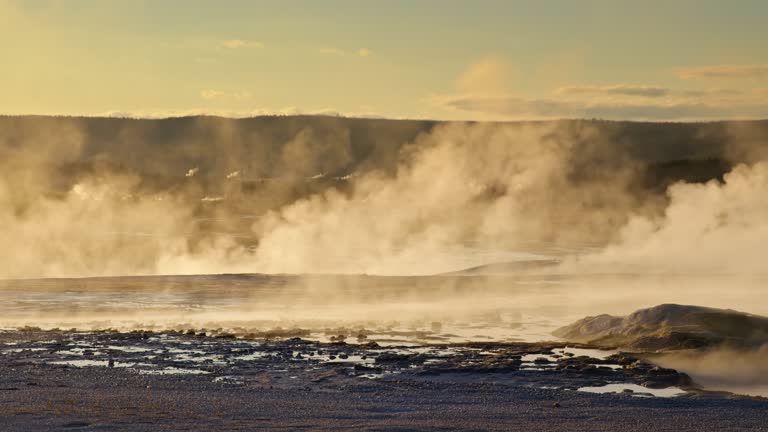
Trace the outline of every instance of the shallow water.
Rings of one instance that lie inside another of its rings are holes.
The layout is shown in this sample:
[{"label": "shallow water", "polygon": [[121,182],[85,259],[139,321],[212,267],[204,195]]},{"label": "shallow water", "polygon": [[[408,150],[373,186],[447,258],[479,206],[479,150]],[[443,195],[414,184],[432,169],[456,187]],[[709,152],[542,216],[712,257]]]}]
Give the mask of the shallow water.
[{"label": "shallow water", "polygon": [[[384,346],[422,346],[428,344],[499,341],[503,342],[557,340],[550,334],[554,329],[589,315],[605,313],[623,315],[640,308],[663,303],[693,304],[734,309],[768,316],[768,303],[753,301],[762,297],[766,277],[661,275],[589,275],[525,272],[512,274],[420,276],[416,277],[247,275],[160,276],[0,281],[0,328],[31,326],[46,328],[178,330],[244,336],[288,338],[295,337],[326,342],[342,339],[352,344],[374,341]],[[755,394],[747,389],[749,384],[740,382],[730,387],[707,383],[713,387]],[[571,354],[599,358],[607,353],[572,350]],[[546,368],[526,358],[525,368]],[[675,368],[690,373],[684,364]],[[181,362],[188,353],[178,353]],[[80,351],[88,347],[68,347]],[[219,361],[217,357],[200,360]]]},{"label": "shallow water", "polygon": [[687,393],[683,390],[676,387],[670,387],[662,389],[653,389],[634,384],[626,383],[613,383],[602,386],[590,387],[583,387],[578,389],[578,391],[603,394],[616,393],[620,393],[629,394],[636,397],[646,397],[650,396],[657,397],[675,397]]},{"label": "shallow water", "polygon": [[[75,367],[109,367],[109,360],[100,360],[80,359],[75,360],[70,360],[54,361],[50,363],[52,364],[63,365]],[[135,363],[130,363],[114,362],[112,367],[121,368],[132,368],[138,365]]]},{"label": "shallow water", "polygon": [[625,314],[639,308],[669,302],[730,308],[758,314],[768,314],[768,305],[753,301],[760,296],[764,281],[760,278],[661,276],[522,274],[509,275],[392,277],[350,276],[223,275],[131,277],[0,281],[0,328],[27,326],[90,329],[172,329],[204,331],[219,329],[236,333],[277,331],[276,335],[286,336],[287,329],[302,329],[301,337],[326,342],[341,335],[348,342],[377,340],[380,344],[397,345],[478,341],[536,341],[557,339],[549,334],[555,329],[585,316],[602,313]]}]

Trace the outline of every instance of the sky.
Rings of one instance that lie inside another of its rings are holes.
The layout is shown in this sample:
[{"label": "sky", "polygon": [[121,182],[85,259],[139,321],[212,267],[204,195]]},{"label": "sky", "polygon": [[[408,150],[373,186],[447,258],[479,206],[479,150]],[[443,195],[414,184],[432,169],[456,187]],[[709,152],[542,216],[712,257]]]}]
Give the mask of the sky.
[{"label": "sky", "polygon": [[768,117],[768,0],[669,0],[661,1],[583,0],[579,1],[449,0],[0,0],[0,114],[106,115],[148,117],[206,114],[233,116],[312,113],[373,117],[496,120],[563,118],[591,118],[678,121]]}]

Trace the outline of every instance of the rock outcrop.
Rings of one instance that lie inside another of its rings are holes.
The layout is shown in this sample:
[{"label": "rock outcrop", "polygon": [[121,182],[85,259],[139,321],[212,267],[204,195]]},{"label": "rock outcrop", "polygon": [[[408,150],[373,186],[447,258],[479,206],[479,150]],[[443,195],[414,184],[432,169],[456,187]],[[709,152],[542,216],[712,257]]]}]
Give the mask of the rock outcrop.
[{"label": "rock outcrop", "polygon": [[666,350],[700,348],[723,346],[734,348],[748,348],[755,347],[768,343],[768,318],[731,310],[686,305],[665,304],[636,311],[624,317],[607,315],[588,317],[556,330],[553,335],[570,341],[639,350]]}]

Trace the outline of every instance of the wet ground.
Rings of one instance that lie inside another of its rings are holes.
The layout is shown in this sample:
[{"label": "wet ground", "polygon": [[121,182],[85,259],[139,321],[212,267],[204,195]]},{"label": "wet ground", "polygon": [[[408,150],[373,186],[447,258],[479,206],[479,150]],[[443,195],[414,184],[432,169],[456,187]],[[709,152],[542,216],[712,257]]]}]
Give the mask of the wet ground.
[{"label": "wet ground", "polygon": [[764,430],[768,416],[768,402],[699,390],[685,374],[655,366],[628,354],[557,343],[480,343],[386,346],[364,341],[313,342],[298,338],[244,339],[221,333],[214,335],[197,332],[86,332],[27,330],[0,332],[0,421],[7,430],[195,430],[213,427],[249,430],[256,428],[288,429],[449,430],[508,430],[523,424],[527,430],[550,430],[558,426],[566,430],[644,430],[651,427],[661,430],[718,426],[722,430]]},{"label": "wet ground", "polygon": [[761,280],[734,286],[727,298],[717,296],[725,282],[711,278],[696,284],[678,277],[523,275],[463,275],[416,277],[233,275],[132,277],[0,281],[0,332],[0,431],[57,430],[219,430],[302,429],[397,430],[767,430],[768,402],[701,390],[684,374],[652,364],[635,356],[552,340],[551,330],[592,313],[628,313],[640,306],[695,297],[756,313],[767,313],[755,299],[764,286]]},{"label": "wet ground", "polygon": [[[460,380],[466,375],[488,375],[493,381],[507,381],[525,385],[575,391],[583,387],[598,388],[609,383],[644,384],[648,387],[637,396],[651,396],[657,388],[681,384],[691,387],[685,376],[670,370],[659,368],[626,354],[583,347],[570,347],[555,343],[484,343],[413,345],[384,345],[361,338],[351,343],[339,340],[331,343],[314,342],[299,338],[255,339],[240,339],[229,333],[203,332],[156,332],[137,331],[126,333],[111,331],[86,332],[50,331],[28,328],[23,330],[0,333],[0,358],[7,364],[63,369],[82,368],[106,368],[123,369],[139,375],[206,375],[214,382],[242,385],[258,376],[262,381],[268,374],[270,381],[283,380],[279,383],[319,382],[336,375],[344,377],[369,380],[394,379],[444,380],[446,376]],[[473,378],[483,380],[483,376]]]}]

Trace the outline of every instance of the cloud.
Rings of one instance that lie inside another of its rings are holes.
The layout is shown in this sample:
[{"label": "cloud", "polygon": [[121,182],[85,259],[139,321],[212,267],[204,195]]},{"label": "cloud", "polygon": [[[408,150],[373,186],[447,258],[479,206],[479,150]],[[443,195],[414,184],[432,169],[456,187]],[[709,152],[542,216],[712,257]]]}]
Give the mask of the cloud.
[{"label": "cloud", "polygon": [[226,93],[221,91],[209,89],[205,89],[200,91],[200,95],[203,99],[210,100],[220,99],[227,95],[226,94]]},{"label": "cloud", "polygon": [[235,99],[238,100],[250,99],[251,97],[251,93],[246,91],[235,91],[237,92],[230,93],[230,96]]},{"label": "cloud", "polygon": [[768,117],[768,103],[758,102],[747,102],[729,105],[699,102],[677,102],[661,101],[657,103],[601,102],[592,103],[585,101],[567,101],[555,99],[528,99],[512,96],[470,96],[439,97],[434,99],[438,104],[446,109],[491,116],[513,119],[578,118],[598,118],[622,120],[701,120],[763,118]]},{"label": "cloud", "polygon": [[200,95],[203,99],[210,100],[218,100],[227,99],[242,100],[249,99],[251,96],[250,92],[244,91],[225,92],[223,91],[211,89],[205,89],[200,91]]},{"label": "cloud", "polygon": [[691,97],[699,97],[722,96],[736,96],[744,94],[744,92],[740,90],[735,89],[719,88],[709,88],[711,89],[695,90],[687,90],[679,92],[681,95]]},{"label": "cloud", "polygon": [[462,93],[471,94],[491,94],[504,93],[509,90],[509,82],[515,71],[509,62],[498,56],[488,56],[473,63],[466,69],[458,79],[456,83],[458,88]]},{"label": "cloud", "polygon": [[373,51],[367,48],[360,48],[354,51],[349,52],[339,48],[333,47],[323,47],[318,50],[319,54],[330,56],[336,56],[340,57],[348,55],[353,55],[361,57],[369,57],[373,55]]},{"label": "cloud", "polygon": [[474,120],[514,120],[576,118],[599,118],[621,120],[673,121],[768,118],[768,103],[757,88],[750,91],[724,88],[680,89],[638,84],[570,85],[553,89],[551,97],[523,97],[510,90],[510,80],[514,74],[512,66],[500,56],[489,56],[469,65],[456,81],[458,92],[433,96],[426,101],[454,114],[449,117],[456,118],[456,113]]},{"label": "cloud", "polygon": [[329,47],[323,47],[325,48],[321,48],[317,51],[321,54],[326,55],[339,56],[343,56],[346,54],[345,51],[337,48]]},{"label": "cloud", "polygon": [[768,77],[768,64],[756,64],[752,65],[717,65],[686,68],[681,68],[676,71],[678,76],[683,79],[728,79],[751,78],[763,78]]},{"label": "cloud", "polygon": [[670,90],[662,87],[635,85],[616,85],[600,86],[577,85],[558,88],[554,93],[560,95],[571,95],[594,94],[631,96],[652,97],[661,97],[669,94]]},{"label": "cloud", "polygon": [[516,117],[555,117],[568,116],[568,113],[577,111],[578,103],[543,99],[527,99],[511,96],[477,96],[467,95],[465,96],[456,96],[438,97],[434,99],[438,105],[448,109],[483,114]]},{"label": "cloud", "polygon": [[263,48],[264,46],[263,42],[245,40],[239,39],[232,39],[226,40],[221,42],[220,46],[227,49],[253,48]]}]

